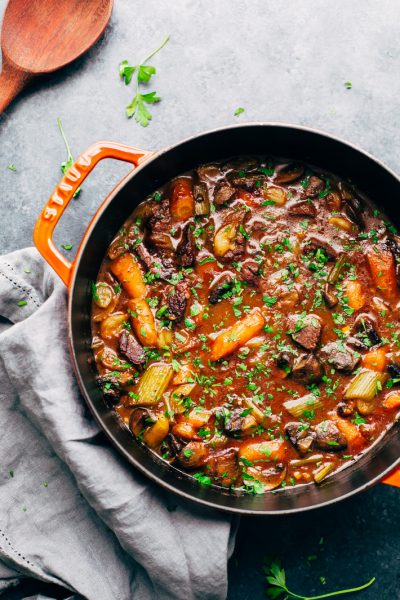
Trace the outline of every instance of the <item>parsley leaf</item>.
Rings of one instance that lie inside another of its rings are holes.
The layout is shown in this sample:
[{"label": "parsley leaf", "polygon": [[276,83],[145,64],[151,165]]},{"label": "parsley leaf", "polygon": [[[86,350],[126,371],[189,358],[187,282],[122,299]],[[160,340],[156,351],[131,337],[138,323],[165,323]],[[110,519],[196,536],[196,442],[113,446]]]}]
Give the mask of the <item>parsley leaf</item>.
[{"label": "parsley leaf", "polygon": [[[57,121],[60,132],[65,144],[67,152],[67,160],[61,163],[61,170],[64,176],[68,172],[72,165],[74,161],[70,148],[69,144],[64,132],[61,120],[58,116]],[[81,191],[81,188],[78,188],[72,197],[77,198]]]},{"label": "parsley leaf", "polygon": [[11,171],[16,172],[17,170],[17,168],[15,164],[12,163],[7,166],[7,168]]},{"label": "parsley leaf", "polygon": [[234,116],[238,116],[246,111],[245,110],[243,107],[238,107],[234,112]]},{"label": "parsley leaf", "polygon": [[136,85],[135,95],[131,103],[126,106],[126,114],[128,118],[134,117],[137,123],[146,128],[152,119],[152,115],[147,106],[159,102],[162,98],[154,91],[144,94],[140,92],[140,84],[146,84],[150,82],[152,76],[156,74],[156,67],[144,64],[151,58],[162,49],[169,39],[171,35],[168,35],[159,47],[144,59],[140,64],[134,65],[130,65],[128,60],[123,60],[119,66],[119,74],[127,86],[130,83],[135,75]]},{"label": "parsley leaf", "polygon": [[372,585],[375,581],[375,577],[371,578],[367,583],[357,587],[344,590],[340,590],[317,596],[304,596],[290,591],[287,586],[285,569],[284,571],[279,560],[267,560],[263,569],[268,585],[266,592],[266,594],[269,598],[276,599],[284,595],[284,600],[296,599],[301,600],[318,600],[324,598],[336,597],[340,595],[349,594],[364,590]]}]

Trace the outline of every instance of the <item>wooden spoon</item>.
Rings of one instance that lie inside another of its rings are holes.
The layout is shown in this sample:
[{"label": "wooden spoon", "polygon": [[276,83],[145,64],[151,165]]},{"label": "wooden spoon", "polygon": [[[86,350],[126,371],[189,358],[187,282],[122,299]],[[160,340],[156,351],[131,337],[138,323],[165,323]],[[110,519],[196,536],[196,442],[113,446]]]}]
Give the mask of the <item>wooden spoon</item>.
[{"label": "wooden spoon", "polygon": [[111,16],[113,0],[10,0],[5,11],[1,33],[2,71],[0,75],[0,114],[20,91],[37,76],[52,72],[66,65],[83,54],[96,43],[103,33]]}]

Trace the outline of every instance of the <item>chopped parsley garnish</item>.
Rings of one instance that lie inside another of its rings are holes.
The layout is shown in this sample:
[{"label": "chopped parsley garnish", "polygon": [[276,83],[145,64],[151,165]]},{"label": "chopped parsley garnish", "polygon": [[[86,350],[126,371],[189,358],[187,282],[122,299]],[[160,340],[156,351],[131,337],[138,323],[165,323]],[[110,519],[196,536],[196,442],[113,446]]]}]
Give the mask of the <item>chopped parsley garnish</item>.
[{"label": "chopped parsley garnish", "polygon": [[147,127],[152,119],[152,115],[146,105],[151,105],[160,101],[161,97],[154,91],[143,94],[140,87],[143,84],[149,84],[151,77],[157,72],[154,66],[144,64],[163,48],[170,38],[169,34],[157,49],[148,55],[140,64],[130,65],[128,60],[123,60],[119,66],[119,74],[127,86],[132,80],[135,73],[135,95],[132,101],[126,108],[126,114],[128,118],[134,117],[136,122],[142,126]]}]

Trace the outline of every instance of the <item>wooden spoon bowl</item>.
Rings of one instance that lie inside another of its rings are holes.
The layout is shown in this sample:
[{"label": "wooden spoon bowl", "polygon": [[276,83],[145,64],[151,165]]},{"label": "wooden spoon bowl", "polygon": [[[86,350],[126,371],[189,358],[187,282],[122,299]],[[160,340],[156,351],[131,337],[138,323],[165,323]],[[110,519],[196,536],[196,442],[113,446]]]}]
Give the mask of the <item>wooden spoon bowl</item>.
[{"label": "wooden spoon bowl", "polygon": [[3,68],[0,77],[0,114],[17,95],[34,77],[52,72],[63,67],[83,54],[98,41],[108,24],[112,10],[113,0],[10,0],[5,11],[1,35],[1,45]]}]

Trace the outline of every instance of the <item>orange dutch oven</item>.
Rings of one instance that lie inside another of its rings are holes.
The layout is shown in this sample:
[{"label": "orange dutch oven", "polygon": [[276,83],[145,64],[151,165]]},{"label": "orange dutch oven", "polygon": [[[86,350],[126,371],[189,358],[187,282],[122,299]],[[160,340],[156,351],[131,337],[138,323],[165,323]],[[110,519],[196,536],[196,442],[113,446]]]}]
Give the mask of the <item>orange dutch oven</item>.
[{"label": "orange dutch oven", "polygon": [[[116,232],[137,205],[149,194],[179,174],[195,167],[199,164],[238,155],[268,155],[303,161],[335,173],[340,177],[348,178],[385,210],[395,224],[400,225],[392,199],[400,197],[400,180],[397,175],[375,158],[349,143],[315,129],[277,123],[253,123],[216,130],[200,134],[160,151],[151,152],[112,142],[98,142],[81,155],[65,175],[47,202],[37,222],[34,232],[34,242],[39,251],[68,287],[68,331],[72,362],[83,396],[96,419],[112,443],[131,464],[158,484],[191,500],[226,511],[251,514],[280,514],[307,510],[336,502],[381,482],[400,487],[400,442],[398,422],[366,452],[356,459],[351,465],[328,478],[319,485],[311,484],[282,489],[257,496],[224,490],[216,486],[202,487],[191,477],[165,462],[145,447],[135,442],[129,431],[121,426],[114,411],[106,403],[96,383],[96,369],[92,361],[90,316],[91,308],[90,282],[95,281],[102,260]],[[83,237],[73,263],[66,259],[56,247],[52,238],[54,230],[75,192],[98,163],[106,157],[132,163],[133,169],[105,199],[92,219]]]}]

